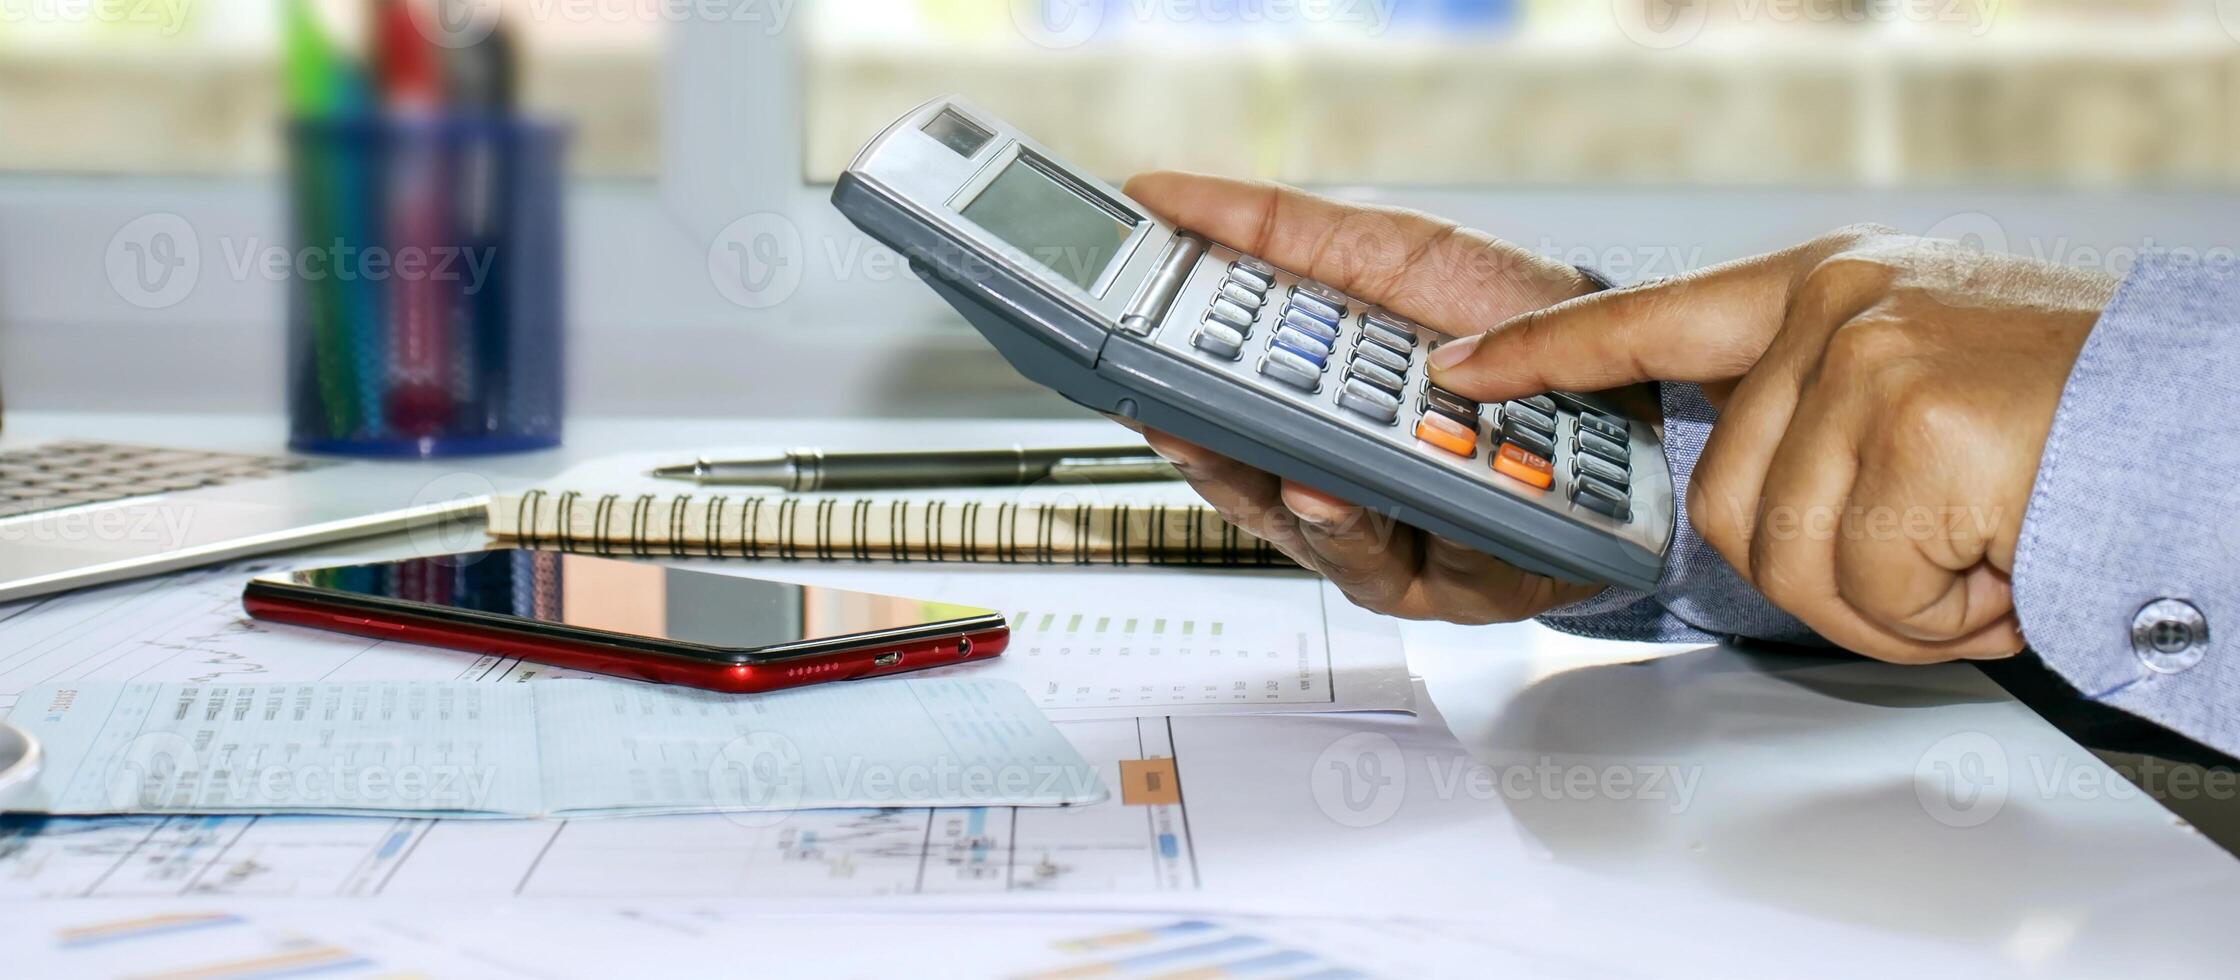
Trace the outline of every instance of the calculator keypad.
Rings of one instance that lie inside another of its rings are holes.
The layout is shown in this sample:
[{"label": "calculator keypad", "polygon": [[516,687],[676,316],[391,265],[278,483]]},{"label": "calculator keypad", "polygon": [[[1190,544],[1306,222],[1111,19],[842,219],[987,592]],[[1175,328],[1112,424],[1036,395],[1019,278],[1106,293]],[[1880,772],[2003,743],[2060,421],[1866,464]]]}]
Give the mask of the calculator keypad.
[{"label": "calculator keypad", "polygon": [[1382,431],[1451,466],[1466,466],[1515,495],[1542,501],[1543,506],[1624,528],[1638,516],[1632,498],[1633,421],[1602,408],[1595,397],[1552,392],[1485,406],[1428,382],[1419,352],[1451,339],[1381,307],[1363,307],[1325,284],[1292,277],[1248,255],[1213,259],[1195,291],[1195,323],[1176,339],[1209,364],[1232,364],[1239,379],[1314,405],[1355,425]]}]

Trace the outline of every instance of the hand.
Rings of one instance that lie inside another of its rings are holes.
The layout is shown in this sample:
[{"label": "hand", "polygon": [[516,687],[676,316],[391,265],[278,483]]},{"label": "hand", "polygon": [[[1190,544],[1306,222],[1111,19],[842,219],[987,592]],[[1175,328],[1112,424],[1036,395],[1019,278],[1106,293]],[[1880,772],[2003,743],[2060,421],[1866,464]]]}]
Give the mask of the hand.
[{"label": "hand", "polygon": [[1700,534],[1764,595],[1833,642],[1881,659],[1907,663],[2005,656],[2023,647],[2009,584],[2019,532],[2044,445],[2068,373],[2115,285],[2113,278],[1871,229],[1849,229],[1795,248],[1662,283],[1603,293],[1514,319],[1476,340],[1448,345],[1431,358],[1436,382],[1467,396],[1496,400],[1549,389],[1596,389],[1645,380],[1696,381],[1722,409],[1688,487],[1687,513]]},{"label": "hand", "polygon": [[[1170,222],[1451,334],[1471,334],[1509,317],[1590,291],[1593,285],[1573,268],[1539,258],[1484,234],[1410,211],[1350,205],[1276,185],[1173,173],[1151,173],[1130,180],[1125,193]],[[1525,572],[1458,544],[1408,528],[1306,486],[1277,478],[1166,434],[1146,431],[1146,438],[1223,517],[1333,581],[1354,603],[1397,616],[1477,623],[1520,619],[1598,590]]]}]

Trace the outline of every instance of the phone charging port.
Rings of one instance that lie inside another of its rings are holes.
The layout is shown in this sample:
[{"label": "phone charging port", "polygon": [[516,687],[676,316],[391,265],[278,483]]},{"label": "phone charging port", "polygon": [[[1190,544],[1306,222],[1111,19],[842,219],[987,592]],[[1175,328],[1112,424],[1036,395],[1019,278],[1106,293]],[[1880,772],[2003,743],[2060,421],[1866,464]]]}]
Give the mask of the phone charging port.
[{"label": "phone charging port", "polygon": [[883,667],[892,666],[901,662],[903,654],[898,651],[878,655],[873,662],[874,667]]}]

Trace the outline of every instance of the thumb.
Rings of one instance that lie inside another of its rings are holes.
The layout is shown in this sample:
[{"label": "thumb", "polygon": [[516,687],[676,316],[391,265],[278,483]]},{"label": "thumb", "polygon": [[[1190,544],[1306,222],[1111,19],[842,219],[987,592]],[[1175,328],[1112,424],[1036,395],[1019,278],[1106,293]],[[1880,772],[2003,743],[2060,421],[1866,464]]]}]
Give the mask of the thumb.
[{"label": "thumb", "polygon": [[1739,378],[1759,359],[1782,324],[1800,259],[1794,253],[1777,253],[1718,266],[1679,278],[1593,294],[1516,317],[1480,335],[1458,339],[1436,348],[1428,357],[1429,378],[1439,386],[1480,402],[1502,401],[1552,390],[1592,391],[1652,380],[1710,382]]}]

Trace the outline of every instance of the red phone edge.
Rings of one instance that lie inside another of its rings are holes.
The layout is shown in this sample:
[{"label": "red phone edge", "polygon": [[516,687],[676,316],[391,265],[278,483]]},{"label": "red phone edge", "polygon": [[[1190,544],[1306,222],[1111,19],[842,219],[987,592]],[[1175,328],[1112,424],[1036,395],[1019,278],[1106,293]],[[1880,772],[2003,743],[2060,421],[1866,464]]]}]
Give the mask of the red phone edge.
[{"label": "red phone edge", "polygon": [[901,642],[878,643],[764,664],[705,663],[654,651],[632,651],[605,644],[446,621],[403,613],[339,607],[252,593],[243,596],[243,607],[253,618],[382,639],[391,639],[469,652],[507,654],[538,663],[648,681],[734,693],[758,693],[825,682],[880,676],[999,657],[1009,643],[1007,625]]}]

